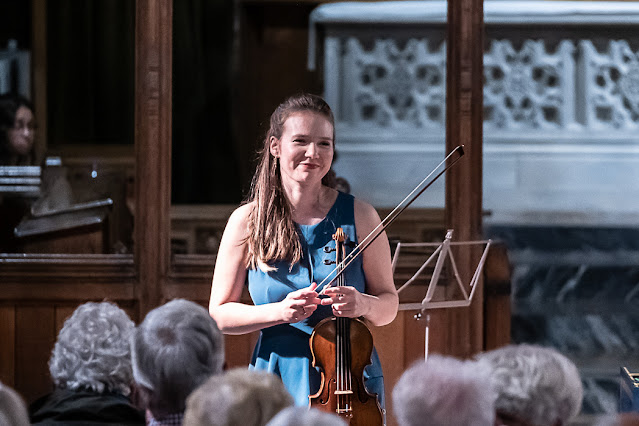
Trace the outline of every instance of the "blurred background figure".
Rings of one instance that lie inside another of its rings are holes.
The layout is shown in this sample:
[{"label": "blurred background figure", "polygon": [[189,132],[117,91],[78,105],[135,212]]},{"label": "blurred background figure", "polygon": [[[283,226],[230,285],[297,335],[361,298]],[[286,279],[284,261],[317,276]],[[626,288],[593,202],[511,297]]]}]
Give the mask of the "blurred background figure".
[{"label": "blurred background figure", "polygon": [[314,408],[309,409],[302,407],[287,407],[281,411],[272,419],[267,424],[267,426],[347,426],[347,423],[342,419],[336,415],[323,412]]},{"label": "blurred background figure", "polygon": [[55,387],[54,392],[39,399],[30,406],[31,423],[41,425],[51,424],[86,425],[116,424],[125,425],[144,425],[144,414],[132,404],[129,398],[131,392],[132,378],[130,338],[134,328],[134,324],[125,312],[114,304],[106,302],[98,303],[90,302],[79,306],[65,322],[59,334],[49,362],[49,368]]},{"label": "blurred background figure", "polygon": [[535,345],[522,344],[507,346],[483,353],[477,356],[482,372],[489,375],[497,394],[496,408],[497,424],[506,425],[556,426],[566,425],[580,412],[583,395],[583,388],[579,373],[574,363],[554,349]]},{"label": "blurred background figure", "polygon": [[211,376],[222,372],[224,363],[224,342],[222,334],[206,309],[196,303],[181,299],[176,299],[150,311],[135,331],[132,340],[134,378],[144,406],[147,410],[148,425],[181,424],[188,395]]},{"label": "blurred background figure", "polygon": [[33,148],[35,139],[35,131],[36,127],[33,107],[27,99],[19,95],[8,94],[0,95],[0,165],[32,165],[35,160],[33,152]]},{"label": "blurred background figure", "polygon": [[403,373],[393,390],[393,410],[400,426],[493,426],[495,417],[495,402],[496,394],[489,384],[489,377],[486,372],[478,371],[477,362],[460,360],[455,358],[431,354],[426,362],[418,361]]},{"label": "blurred background figure", "polygon": [[[13,171],[7,175],[6,171],[0,170],[0,177],[9,177],[13,179],[12,183],[3,182],[4,190],[0,191],[0,252],[22,252],[19,242],[15,239],[14,230],[21,220],[33,212],[40,214],[68,207],[73,201],[72,189],[66,175],[66,169],[59,167],[49,167],[51,159],[47,159],[37,173],[33,171]],[[13,94],[2,94],[0,98],[0,167],[5,166],[38,166],[34,148],[36,128],[33,106],[25,97]],[[35,191],[25,189],[36,185],[25,181],[41,177],[41,182]],[[19,169],[31,169],[28,167],[19,167]],[[18,182],[22,179],[23,188]]]},{"label": "blurred background figure", "polygon": [[[35,137],[35,125],[33,108],[28,100],[19,95],[3,94],[0,98],[0,166],[29,166],[34,162],[33,148]],[[29,211],[33,196],[27,197],[17,194],[0,192],[0,252],[10,252],[16,250],[16,243],[13,233],[14,228]]]},{"label": "blurred background figure", "polygon": [[0,382],[0,425],[22,426],[26,426],[30,424],[26,407],[24,402],[18,393],[9,387]]},{"label": "blurred background figure", "polygon": [[231,426],[235,425],[252,426],[263,426],[283,409],[293,405],[293,399],[278,376],[268,372],[238,368],[229,371],[222,375],[211,377],[188,398],[184,421],[184,426]]},{"label": "blurred background figure", "polygon": [[620,413],[604,416],[596,422],[595,426],[639,426],[639,413],[635,412],[627,412],[623,413]]}]

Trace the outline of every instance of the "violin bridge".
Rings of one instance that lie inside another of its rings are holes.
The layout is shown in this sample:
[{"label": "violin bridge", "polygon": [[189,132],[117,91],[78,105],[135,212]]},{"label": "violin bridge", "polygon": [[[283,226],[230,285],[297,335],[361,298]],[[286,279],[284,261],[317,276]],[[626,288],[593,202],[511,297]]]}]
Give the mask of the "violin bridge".
[{"label": "violin bridge", "polygon": [[349,395],[353,394],[352,390],[337,390],[333,393],[336,395]]}]

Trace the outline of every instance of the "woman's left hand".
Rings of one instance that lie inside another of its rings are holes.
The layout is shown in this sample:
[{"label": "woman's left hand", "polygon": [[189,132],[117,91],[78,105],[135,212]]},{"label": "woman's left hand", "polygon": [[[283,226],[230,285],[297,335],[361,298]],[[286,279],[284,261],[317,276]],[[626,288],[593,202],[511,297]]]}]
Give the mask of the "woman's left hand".
[{"label": "woman's left hand", "polygon": [[351,286],[341,286],[339,287],[332,287],[325,290],[322,294],[329,297],[322,299],[321,304],[324,305],[332,305],[332,311],[335,316],[354,318],[365,316],[369,310],[369,305],[367,297]]}]

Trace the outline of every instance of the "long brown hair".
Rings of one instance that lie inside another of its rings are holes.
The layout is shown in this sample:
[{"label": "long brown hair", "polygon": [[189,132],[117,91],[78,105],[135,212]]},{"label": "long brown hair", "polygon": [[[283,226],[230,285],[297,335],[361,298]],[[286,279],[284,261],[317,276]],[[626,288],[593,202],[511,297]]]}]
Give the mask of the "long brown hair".
[{"label": "long brown hair", "polygon": [[[248,248],[247,267],[254,269],[258,267],[265,272],[275,269],[268,264],[275,261],[286,260],[290,262],[291,266],[300,261],[302,254],[302,248],[292,216],[290,204],[286,196],[282,185],[279,162],[270,152],[270,138],[281,139],[284,123],[292,113],[310,111],[324,116],[333,125],[333,141],[335,140],[333,114],[327,103],[319,96],[303,93],[288,98],[275,109],[270,118],[270,127],[264,139],[263,147],[259,154],[260,160],[252,181],[248,202],[254,205],[249,215],[247,244]],[[332,168],[322,180],[323,185],[331,186],[335,176]]]}]

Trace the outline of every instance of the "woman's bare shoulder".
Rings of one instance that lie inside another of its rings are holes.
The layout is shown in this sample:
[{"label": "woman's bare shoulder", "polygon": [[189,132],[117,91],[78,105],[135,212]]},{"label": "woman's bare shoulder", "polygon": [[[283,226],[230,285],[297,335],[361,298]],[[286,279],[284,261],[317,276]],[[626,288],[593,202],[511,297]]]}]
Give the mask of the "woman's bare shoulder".
[{"label": "woman's bare shoulder", "polygon": [[358,232],[358,238],[360,233],[366,234],[376,227],[380,222],[379,214],[375,208],[370,204],[364,201],[355,198],[354,203],[354,213],[356,225]]},{"label": "woman's bare shoulder", "polygon": [[236,208],[231,215],[235,220],[241,220],[239,219],[247,220],[250,214],[254,207],[255,203],[256,202],[248,202],[250,203],[243,204]]},{"label": "woman's bare shoulder", "polygon": [[376,209],[370,204],[355,197],[354,202],[354,212],[357,219],[376,222],[380,221],[378,213]]},{"label": "woman's bare shoulder", "polygon": [[246,232],[249,220],[250,213],[252,212],[254,204],[255,203],[251,202],[240,206],[233,211],[228,220],[226,227],[227,229],[231,228],[238,231],[242,233]]}]

